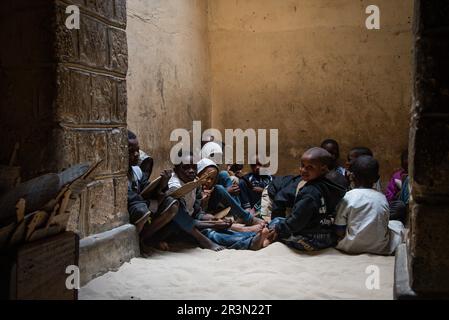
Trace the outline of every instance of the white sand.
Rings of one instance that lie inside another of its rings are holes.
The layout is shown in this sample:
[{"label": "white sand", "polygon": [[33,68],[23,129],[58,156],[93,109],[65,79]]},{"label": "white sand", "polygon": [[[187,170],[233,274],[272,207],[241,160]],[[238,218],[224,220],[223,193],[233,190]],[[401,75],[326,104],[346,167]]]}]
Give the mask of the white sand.
[{"label": "white sand", "polygon": [[[311,255],[296,252],[278,242],[260,251],[226,250],[218,253],[197,248],[183,250],[179,252],[156,252],[147,258],[136,258],[125,264],[116,272],[110,272],[92,281],[80,290],[79,299],[230,299],[373,299],[392,299],[394,257],[367,255],[352,256],[343,254],[334,249],[330,249]],[[372,264],[380,268],[380,290],[368,290],[365,284],[367,277],[366,268]]]}]

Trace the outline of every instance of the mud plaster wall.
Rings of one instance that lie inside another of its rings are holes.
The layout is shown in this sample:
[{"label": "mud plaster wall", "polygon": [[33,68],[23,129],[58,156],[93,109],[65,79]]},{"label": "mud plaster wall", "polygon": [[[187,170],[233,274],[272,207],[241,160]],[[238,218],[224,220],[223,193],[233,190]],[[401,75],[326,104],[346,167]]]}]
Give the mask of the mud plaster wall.
[{"label": "mud plaster wall", "polygon": [[128,28],[129,67],[127,80],[128,92],[128,127],[137,134],[140,140],[141,149],[153,156],[155,160],[154,174],[158,174],[162,168],[170,168],[169,155],[172,144],[169,140],[171,131],[176,128],[192,129],[192,120],[201,120],[205,129],[210,127],[210,117],[209,59],[207,35],[207,0],[127,0]]},{"label": "mud plaster wall", "polygon": [[351,146],[363,145],[372,148],[380,162],[384,185],[392,171],[399,166],[399,153],[407,146],[409,113],[411,102],[412,25],[413,1],[375,1],[381,10],[381,30],[368,31],[365,26],[366,8],[372,2],[347,0],[247,0],[243,1],[225,0],[193,1],[176,0],[162,1],[128,0],[128,43],[129,51],[128,94],[128,126],[140,136],[142,149],[151,153],[156,159],[155,173],[164,166],[169,168],[168,156],[170,148],[169,133],[175,128],[191,128],[192,120],[203,120],[203,130],[211,119],[212,127],[222,130],[226,128],[279,128],[279,174],[296,172],[300,155],[306,148],[319,144],[321,140],[331,137],[340,141],[343,159]]},{"label": "mud plaster wall", "polygon": [[[413,1],[295,0],[247,0],[243,1],[209,0],[209,30],[212,83],[212,126],[219,128],[279,128],[279,151],[280,173],[294,172],[298,165],[298,160],[304,149],[317,144],[325,138],[334,138],[341,143],[341,155],[345,157],[349,147],[362,145],[372,148],[380,162],[384,185],[392,170],[400,165],[399,157],[401,150],[407,146],[409,113],[411,102],[412,25]],[[381,30],[370,31],[365,28],[365,7],[375,3],[381,8]]]}]

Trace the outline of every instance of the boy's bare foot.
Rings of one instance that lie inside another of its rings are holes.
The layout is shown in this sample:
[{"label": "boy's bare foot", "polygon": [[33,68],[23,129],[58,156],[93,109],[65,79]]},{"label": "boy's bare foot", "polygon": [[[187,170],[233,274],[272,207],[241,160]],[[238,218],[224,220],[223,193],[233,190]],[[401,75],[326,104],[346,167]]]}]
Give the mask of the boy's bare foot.
[{"label": "boy's bare foot", "polygon": [[203,239],[199,240],[200,247],[203,249],[206,249],[218,252],[219,251],[221,251],[225,249],[224,247],[217,244],[205,237],[205,239]]},{"label": "boy's bare foot", "polygon": [[142,253],[147,254],[148,254],[152,253],[154,249],[156,249],[162,251],[169,251],[170,248],[167,242],[163,241],[156,243],[145,243],[145,241],[140,241],[140,246]]},{"label": "boy's bare foot", "polygon": [[262,247],[265,248],[271,244],[271,243],[267,238],[263,243]]},{"label": "boy's bare foot", "polygon": [[199,231],[198,229],[194,228],[190,234],[196,239],[201,248],[206,249],[208,249],[214,251],[220,251],[225,249],[226,248],[215,243],[208,238]]},{"label": "boy's bare foot", "polygon": [[170,249],[169,244],[167,242],[163,241],[160,242],[156,244],[157,249],[158,249],[162,251],[169,251]]},{"label": "boy's bare foot", "polygon": [[267,247],[269,245],[275,241],[276,237],[276,231],[273,229],[274,230],[270,230],[268,235],[266,239],[264,240],[263,244],[263,248]]},{"label": "boy's bare foot", "polygon": [[226,248],[217,244],[214,244],[213,248],[209,249],[212,250],[216,252],[225,250]]},{"label": "boy's bare foot", "polygon": [[252,250],[258,250],[264,247],[263,246],[263,245],[268,236],[270,232],[269,229],[265,228],[257,234],[253,239],[251,243],[250,248]]}]

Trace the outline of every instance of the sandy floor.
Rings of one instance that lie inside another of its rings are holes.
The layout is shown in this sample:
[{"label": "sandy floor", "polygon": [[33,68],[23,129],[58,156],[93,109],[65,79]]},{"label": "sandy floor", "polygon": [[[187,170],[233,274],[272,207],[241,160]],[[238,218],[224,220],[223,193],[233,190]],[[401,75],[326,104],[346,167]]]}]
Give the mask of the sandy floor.
[{"label": "sandy floor", "polygon": [[[370,255],[349,256],[332,249],[312,255],[298,253],[278,242],[260,251],[246,251],[226,250],[218,253],[197,248],[183,250],[179,252],[156,252],[147,258],[137,258],[125,264],[116,272],[110,272],[92,281],[80,290],[79,299],[86,299],[244,299],[392,299],[394,257],[386,257]],[[369,275],[365,273],[366,268],[371,265],[379,266],[380,288],[376,290],[367,290],[365,283]]]}]

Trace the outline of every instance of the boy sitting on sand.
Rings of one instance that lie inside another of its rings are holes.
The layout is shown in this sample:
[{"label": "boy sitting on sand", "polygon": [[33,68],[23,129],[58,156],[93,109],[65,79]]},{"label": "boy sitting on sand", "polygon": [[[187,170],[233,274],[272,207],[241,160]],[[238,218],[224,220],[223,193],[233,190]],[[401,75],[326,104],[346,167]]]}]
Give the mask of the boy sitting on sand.
[{"label": "boy sitting on sand", "polygon": [[239,183],[240,177],[244,175],[242,173],[243,165],[237,164],[233,164],[231,165],[227,165],[227,169],[220,172],[217,179],[217,184],[222,186],[226,188],[226,189],[231,195],[238,204],[241,205],[240,197],[239,196],[240,192]]},{"label": "boy sitting on sand", "polygon": [[[161,173],[161,181],[158,188],[149,196],[145,198],[140,194],[148,184],[148,177],[142,171],[138,165],[139,161],[139,143],[136,135],[132,132],[128,130],[129,169],[128,167],[128,210],[130,217],[130,222],[135,225],[138,233],[141,239],[141,245],[144,246],[146,241],[150,241],[154,235],[172,220],[178,210],[178,204],[176,200],[169,198],[164,198],[162,194],[163,189],[166,189],[168,180],[171,173],[165,171]],[[157,209],[150,210],[150,203],[157,205]]]},{"label": "boy sitting on sand", "polygon": [[407,213],[407,209],[409,200],[408,189],[408,150],[404,150],[401,155],[401,168],[395,172],[394,172],[386,189],[385,194],[390,206],[390,220],[398,220],[405,223]]},{"label": "boy sitting on sand", "polygon": [[354,185],[354,189],[346,193],[343,199],[338,206],[335,222],[337,235],[341,239],[336,248],[349,253],[392,254],[402,241],[403,226],[401,222],[397,221],[389,221],[389,206],[386,198],[383,194],[372,188],[374,182],[379,179],[379,165],[377,161],[370,156],[359,156],[352,164],[350,168],[351,173],[350,178]]},{"label": "boy sitting on sand", "polygon": [[292,247],[304,251],[314,251],[334,246],[336,243],[336,237],[332,229],[332,222],[336,206],[343,197],[346,191],[345,188],[337,184],[326,178],[328,172],[330,163],[333,159],[329,152],[321,148],[313,148],[306,151],[301,158],[300,172],[303,183],[298,184],[295,201],[291,213],[287,218],[279,217],[275,218],[269,225],[269,230],[275,230],[274,234],[267,239],[268,242],[279,240]]},{"label": "boy sitting on sand", "polygon": [[[262,248],[270,233],[263,220],[254,217],[238,205],[223,186],[216,184],[219,171],[218,166],[210,159],[205,158],[198,162],[198,176],[200,179],[204,177],[205,181],[202,187],[202,210],[209,212],[215,212],[219,207],[223,208],[230,207],[230,213],[236,218],[246,224],[231,224],[228,229],[200,228],[202,233],[209,239],[218,244],[230,249],[251,250],[258,250]],[[215,218],[213,214],[201,212],[196,216],[203,221],[213,221]]]},{"label": "boy sitting on sand", "polygon": [[[200,205],[201,197],[201,193],[196,188],[179,198],[179,209],[172,222],[163,232],[164,240],[171,235],[180,233],[193,239],[199,244],[201,248],[219,251],[225,248],[212,241],[202,234],[200,230],[205,228],[220,229],[226,229],[230,227],[230,223],[225,221],[206,221],[202,222],[196,219],[202,212]],[[197,166],[193,161],[193,154],[182,154],[181,164],[175,165],[173,173],[168,183],[169,192],[179,189],[188,183],[194,181],[197,175]]]},{"label": "boy sitting on sand", "polygon": [[293,176],[289,175],[287,176],[277,176],[273,177],[273,181],[265,188],[262,194],[261,205],[261,210],[260,214],[267,222],[277,217],[285,217],[290,214],[296,195],[298,184],[301,180],[301,176]]},{"label": "boy sitting on sand", "polygon": [[340,158],[339,145],[337,141],[333,139],[325,139],[321,144],[321,148],[322,148],[329,152],[332,156],[334,161],[332,161],[331,165],[328,170],[334,170],[343,176],[347,175],[346,174],[346,170],[340,164]]},{"label": "boy sitting on sand", "polygon": [[[225,247],[237,249],[251,249],[256,250],[261,248],[268,233],[268,229],[263,230],[260,234],[237,234],[227,230],[231,227],[232,221],[215,220],[213,216],[204,212],[201,207],[201,203],[205,198],[201,192],[201,188],[197,188],[183,195],[179,200],[179,209],[171,224],[164,228],[159,235],[160,240],[164,240],[173,235],[181,235],[184,239],[187,237],[193,239],[203,248],[218,251],[223,250]],[[195,180],[197,173],[197,164],[193,163],[193,158],[192,154],[184,154],[180,164],[175,165],[174,172],[168,184],[170,192],[174,191]],[[248,224],[257,223],[257,219],[254,218],[248,213],[241,208],[241,212],[234,212],[238,217],[239,213],[245,214]],[[217,199],[216,206],[221,203],[221,193],[217,193]],[[210,184],[210,179],[205,179],[203,183]],[[209,173],[203,171],[203,175]],[[223,187],[221,191],[226,192]],[[211,203],[212,208],[215,204]],[[228,194],[228,198],[232,199]],[[248,238],[255,238],[254,240]]]},{"label": "boy sitting on sand", "polygon": [[248,211],[246,211],[236,202],[222,185],[217,184],[217,178],[219,173],[219,169],[215,162],[209,159],[205,158],[198,162],[197,166],[198,168],[198,177],[201,178],[206,175],[208,175],[203,185],[201,202],[202,212],[196,215],[199,220],[214,220],[214,216],[211,214],[203,212],[216,212],[221,209],[230,208],[229,212],[237,221],[242,223],[244,226],[248,226],[249,229],[240,229],[235,231],[256,231],[261,229],[265,223],[263,220],[252,216]]},{"label": "boy sitting on sand", "polygon": [[[350,173],[350,168],[352,164],[358,157],[363,156],[369,156],[373,157],[373,153],[369,148],[365,147],[355,147],[350,150],[348,154],[347,161],[345,165],[346,173],[346,177],[348,181],[349,184],[351,184],[350,177],[349,179]],[[382,187],[381,183],[380,178],[373,184],[373,186],[377,191],[382,192]],[[352,189],[353,185],[349,187]]]},{"label": "boy sitting on sand", "polygon": [[261,175],[260,170],[263,166],[259,161],[258,157],[255,157],[255,163],[250,165],[251,169],[251,173],[249,173],[241,177],[239,182],[241,206],[252,214],[255,215],[259,214],[261,206],[261,202],[262,194],[265,188],[270,184],[272,180],[272,176],[268,175]]},{"label": "boy sitting on sand", "polygon": [[346,169],[340,166],[340,160],[339,145],[337,141],[333,139],[326,139],[321,143],[321,147],[327,151],[332,155],[333,159],[329,167],[329,171],[327,175],[327,178],[338,184],[343,185],[347,190],[349,187],[349,183],[346,177]]}]

